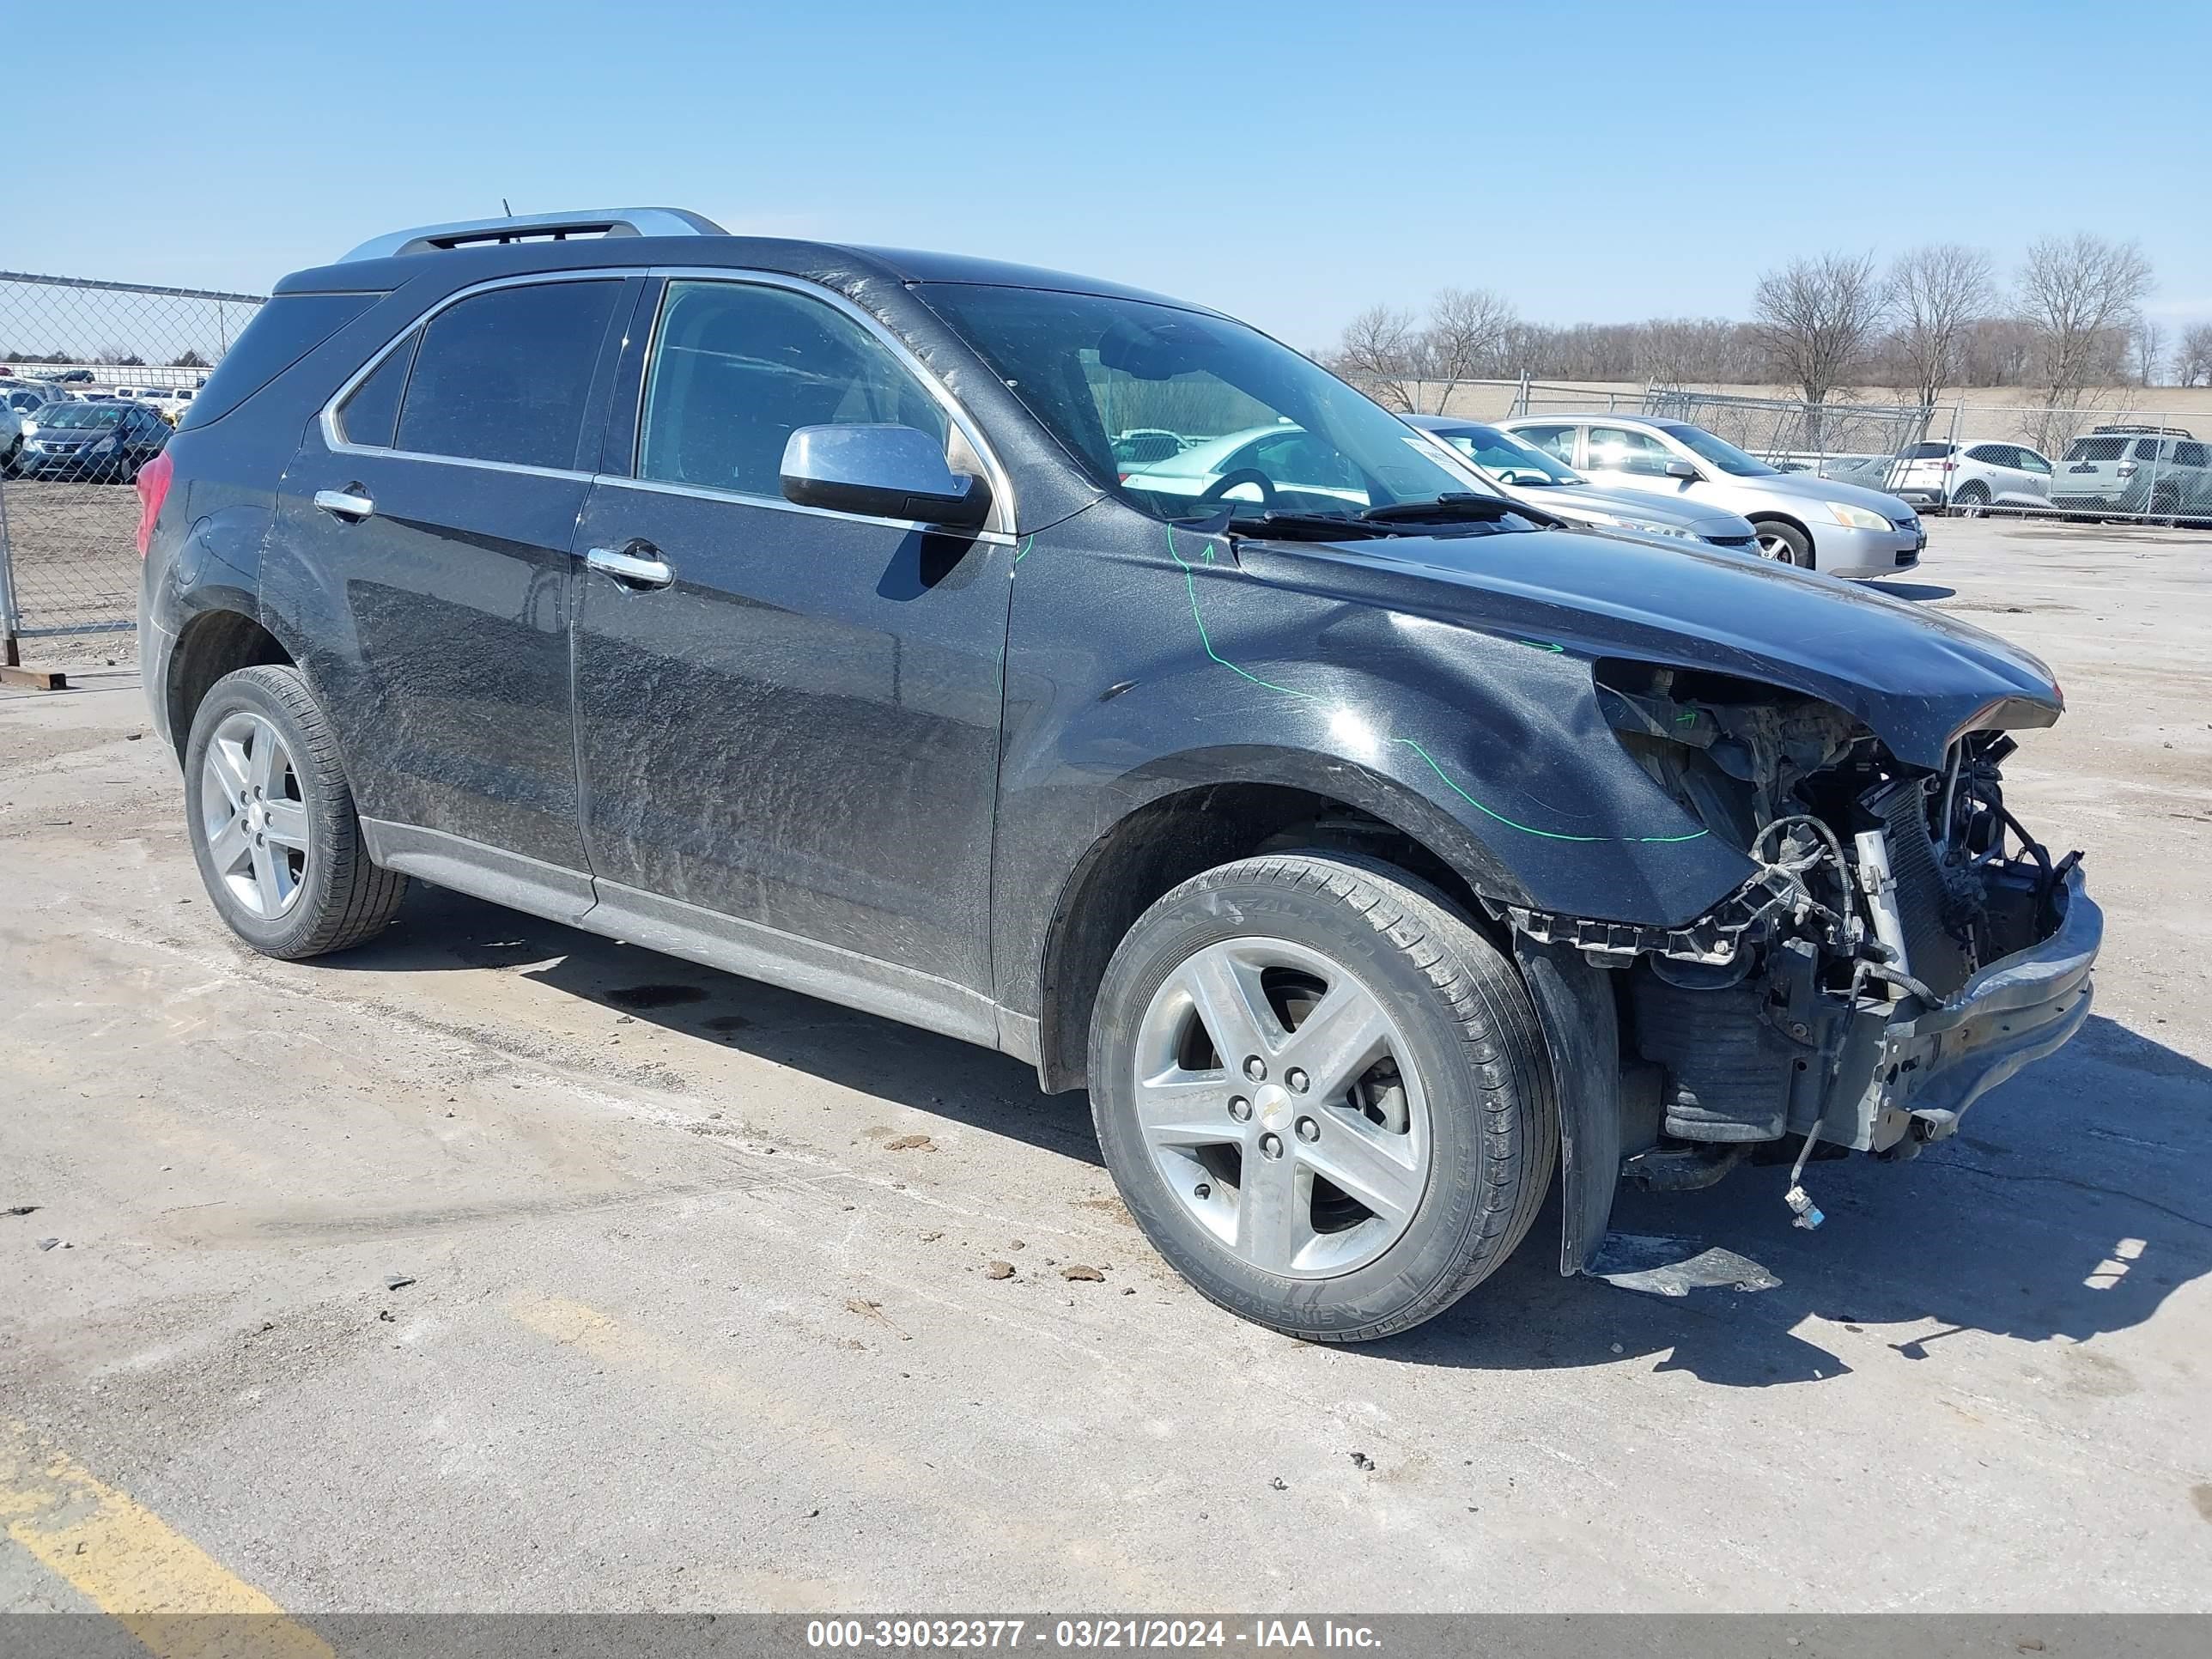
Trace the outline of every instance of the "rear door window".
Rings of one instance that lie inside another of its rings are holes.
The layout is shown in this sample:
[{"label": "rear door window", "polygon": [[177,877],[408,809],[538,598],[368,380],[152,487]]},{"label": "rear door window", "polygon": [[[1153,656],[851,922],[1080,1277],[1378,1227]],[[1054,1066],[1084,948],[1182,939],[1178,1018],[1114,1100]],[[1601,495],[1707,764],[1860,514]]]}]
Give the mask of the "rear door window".
[{"label": "rear door window", "polygon": [[1640,476],[1664,477],[1667,465],[1675,458],[1665,446],[1648,434],[1631,429],[1592,426],[1589,437],[1589,467],[1595,471],[1617,471]]},{"label": "rear door window", "polygon": [[1515,435],[1546,451],[1570,466],[1574,464],[1576,427],[1571,424],[1547,425],[1514,428]]},{"label": "rear door window", "polygon": [[422,331],[400,406],[394,446],[402,452],[565,471],[576,470],[591,383],[623,281],[612,278],[525,284],[492,289],[467,297],[433,317]]}]

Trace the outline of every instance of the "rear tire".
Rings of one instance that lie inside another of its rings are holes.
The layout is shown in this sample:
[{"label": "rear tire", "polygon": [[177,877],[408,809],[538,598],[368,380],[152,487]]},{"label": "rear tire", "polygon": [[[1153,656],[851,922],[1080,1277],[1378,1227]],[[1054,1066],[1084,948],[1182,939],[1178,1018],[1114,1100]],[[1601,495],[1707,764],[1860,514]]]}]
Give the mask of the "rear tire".
[{"label": "rear tire", "polygon": [[227,924],[243,941],[265,955],[293,961],[343,950],[376,936],[390,922],[405,895],[406,878],[375,866],[368,855],[333,730],[296,668],[266,665],[240,670],[216,682],[196,710],[185,757],[187,835],[210,897]]},{"label": "rear tire", "polygon": [[1558,1132],[1553,1085],[1536,1009],[1507,959],[1441,896],[1391,865],[1352,854],[1316,851],[1246,859],[1194,877],[1158,901],[1133,926],[1109,963],[1093,1009],[1089,1059],[1094,1116],[1108,1166],[1130,1211],[1157,1249],[1204,1295],[1237,1316],[1304,1340],[1359,1341],[1391,1335],[1439,1314],[1500,1266],[1528,1232],[1552,1178]]},{"label": "rear tire", "polygon": [[1757,544],[1761,556],[1777,562],[1808,569],[1814,568],[1814,556],[1811,543],[1803,532],[1789,524],[1774,520],[1756,521]]},{"label": "rear tire", "polygon": [[1980,508],[1986,507],[1991,499],[1988,488],[1978,479],[1961,485],[1952,498],[1953,510],[1972,515]]}]

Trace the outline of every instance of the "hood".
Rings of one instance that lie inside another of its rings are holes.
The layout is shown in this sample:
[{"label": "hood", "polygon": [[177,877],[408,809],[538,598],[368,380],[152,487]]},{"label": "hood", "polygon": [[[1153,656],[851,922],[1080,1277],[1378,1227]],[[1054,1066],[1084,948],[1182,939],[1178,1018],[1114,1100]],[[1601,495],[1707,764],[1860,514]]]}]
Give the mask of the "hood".
[{"label": "hood", "polygon": [[1588,484],[1535,486],[1515,485],[1510,488],[1514,498],[1570,518],[1578,507],[1621,517],[1680,526],[1702,536],[1751,537],[1754,532],[1749,521],[1728,510],[1686,499],[1669,501],[1652,494],[1608,490]]},{"label": "hood", "polygon": [[1917,517],[1916,509],[1898,497],[1860,485],[1821,477],[1811,473],[1780,473],[1732,481],[1782,495],[1843,503],[1872,511],[1894,522]]},{"label": "hood", "polygon": [[1832,704],[1857,718],[1902,761],[1933,769],[1943,766],[1950,741],[1961,730],[2050,726],[2063,708],[2058,685],[2042,661],[1998,637],[1934,611],[1840,580],[1718,550],[1560,530],[1452,537],[1401,537],[1343,544],[1246,541],[1237,544],[1237,563],[1249,575],[1425,614],[1589,658],[1619,657],[1729,674],[1795,690]]}]

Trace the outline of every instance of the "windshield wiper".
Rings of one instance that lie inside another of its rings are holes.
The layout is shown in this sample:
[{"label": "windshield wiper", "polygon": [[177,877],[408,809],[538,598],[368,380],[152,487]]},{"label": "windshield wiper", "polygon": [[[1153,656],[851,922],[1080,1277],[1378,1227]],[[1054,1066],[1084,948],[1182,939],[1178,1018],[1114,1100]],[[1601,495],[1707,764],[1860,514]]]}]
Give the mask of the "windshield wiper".
[{"label": "windshield wiper", "polygon": [[1223,527],[1226,533],[1241,536],[1279,537],[1290,539],[1364,538],[1391,534],[1382,524],[1365,522],[1363,518],[1291,512],[1269,512],[1253,516],[1235,516]]},{"label": "windshield wiper", "polygon": [[1516,514],[1516,505],[1501,497],[1471,492],[1449,492],[1429,501],[1399,502],[1366,508],[1360,515],[1362,520],[1372,524],[1413,523],[1449,521],[1494,521]]}]

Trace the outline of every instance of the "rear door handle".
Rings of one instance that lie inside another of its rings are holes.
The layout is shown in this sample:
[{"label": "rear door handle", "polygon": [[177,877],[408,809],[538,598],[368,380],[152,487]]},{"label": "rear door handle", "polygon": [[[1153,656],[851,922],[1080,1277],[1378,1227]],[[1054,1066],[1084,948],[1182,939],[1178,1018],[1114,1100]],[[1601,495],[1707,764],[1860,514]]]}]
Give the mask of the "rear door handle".
[{"label": "rear door handle", "polygon": [[629,586],[642,588],[666,588],[673,580],[673,570],[650,544],[633,541],[626,549],[589,548],[585,557],[588,568],[605,573]]},{"label": "rear door handle", "polygon": [[349,490],[320,489],[313,493],[313,502],[315,507],[346,521],[357,522],[374,515],[374,503],[369,496]]}]

